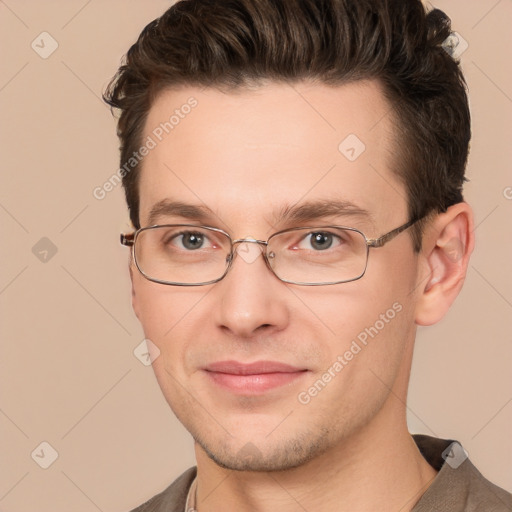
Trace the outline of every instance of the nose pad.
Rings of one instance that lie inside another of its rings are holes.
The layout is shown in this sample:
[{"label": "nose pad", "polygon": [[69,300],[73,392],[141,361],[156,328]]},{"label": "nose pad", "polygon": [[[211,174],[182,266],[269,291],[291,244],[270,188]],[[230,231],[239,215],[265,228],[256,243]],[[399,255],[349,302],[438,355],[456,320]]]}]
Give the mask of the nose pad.
[{"label": "nose pad", "polygon": [[262,254],[263,249],[257,241],[256,239],[251,238],[247,238],[246,241],[239,243],[236,249],[236,252],[246,263],[251,264]]}]

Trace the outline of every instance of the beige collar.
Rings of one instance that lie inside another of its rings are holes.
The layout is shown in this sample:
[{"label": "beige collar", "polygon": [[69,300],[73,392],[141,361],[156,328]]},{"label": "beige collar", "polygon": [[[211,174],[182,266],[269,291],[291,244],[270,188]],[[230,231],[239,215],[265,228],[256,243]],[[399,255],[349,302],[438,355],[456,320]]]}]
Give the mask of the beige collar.
[{"label": "beige collar", "polygon": [[192,482],[189,489],[185,505],[185,511],[183,512],[197,512],[196,507],[197,479],[197,475]]}]

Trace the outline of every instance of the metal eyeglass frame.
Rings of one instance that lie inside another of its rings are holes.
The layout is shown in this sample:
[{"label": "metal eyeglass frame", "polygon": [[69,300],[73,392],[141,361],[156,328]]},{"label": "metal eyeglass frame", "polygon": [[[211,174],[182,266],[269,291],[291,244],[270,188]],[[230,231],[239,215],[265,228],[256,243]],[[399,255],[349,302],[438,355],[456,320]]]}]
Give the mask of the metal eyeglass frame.
[{"label": "metal eyeglass frame", "polygon": [[[312,231],[333,228],[353,231],[359,233],[364,239],[366,243],[366,260],[364,268],[361,274],[354,278],[340,281],[316,283],[309,283],[292,281],[283,279],[276,274],[268,259],[269,257],[266,250],[261,252],[267,267],[279,280],[286,283],[307,286],[316,286],[340,284],[357,280],[363,277],[367,269],[369,253],[369,248],[378,248],[383,246],[404,231],[423,218],[421,217],[410,221],[388,232],[377,238],[367,238],[365,234],[357,228],[342,226],[330,226],[298,227],[285,229],[272,234],[266,241],[262,240],[248,239],[238,239],[232,240],[231,236],[225,231],[221,229],[208,226],[187,224],[175,224],[153,225],[137,229],[135,232],[120,235],[120,241],[123,246],[131,247],[132,257],[139,272],[148,280],[160,284],[178,286],[202,286],[216,283],[223,279],[229,271],[234,260],[234,245],[242,243],[255,243],[267,247],[269,242],[274,236],[287,232],[308,229]],[[165,281],[150,277],[140,268],[135,254],[135,245],[138,235],[144,231],[162,227],[171,227],[174,226],[179,226],[204,229],[224,234],[229,240],[231,245],[231,249],[226,260],[227,265],[224,273],[219,278],[205,282],[197,283],[182,283]]]}]

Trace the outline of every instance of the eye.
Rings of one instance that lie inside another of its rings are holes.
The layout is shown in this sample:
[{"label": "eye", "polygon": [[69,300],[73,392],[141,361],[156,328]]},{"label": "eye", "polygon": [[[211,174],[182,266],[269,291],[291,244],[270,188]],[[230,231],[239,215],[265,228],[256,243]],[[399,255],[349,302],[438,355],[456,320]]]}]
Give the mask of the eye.
[{"label": "eye", "polygon": [[181,235],[181,244],[187,249],[192,250],[201,248],[205,242],[205,236],[199,233],[185,233]]},{"label": "eye", "polygon": [[188,251],[192,251],[211,247],[208,237],[202,232],[188,231],[183,231],[178,233],[174,233],[165,240],[165,245],[175,245],[180,249],[184,249]]},{"label": "eye", "polygon": [[334,246],[334,247],[339,246],[342,241],[340,237],[330,232],[324,231],[318,231],[309,233],[300,241],[297,247],[301,249],[313,249],[316,251],[321,251],[329,249]]}]

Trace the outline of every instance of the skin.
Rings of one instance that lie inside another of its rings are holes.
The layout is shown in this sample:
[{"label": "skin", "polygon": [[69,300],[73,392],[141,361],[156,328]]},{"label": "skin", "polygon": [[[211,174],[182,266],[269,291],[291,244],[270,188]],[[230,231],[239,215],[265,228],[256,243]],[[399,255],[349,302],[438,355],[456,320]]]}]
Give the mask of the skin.
[{"label": "skin", "polygon": [[[249,262],[238,256],[226,278],[215,284],[196,287],[167,286],[147,281],[131,263],[133,306],[146,335],[161,352],[153,363],[156,378],[169,405],[194,438],[198,470],[198,511],[280,511],[313,510],[332,511],[411,510],[437,473],[420,454],[407,430],[405,405],[416,326],[433,324],[443,317],[462,286],[473,245],[473,216],[468,204],[461,203],[434,217],[425,230],[422,252],[415,253],[407,230],[382,248],[371,249],[366,274],[358,281],[330,286],[307,287],[283,283],[268,270],[261,256]],[[293,226],[278,220],[274,214],[285,207],[310,201],[344,199],[369,212],[369,217],[348,214],[305,221],[303,225],[343,225],[359,228],[369,237],[377,237],[408,221],[405,189],[392,173],[396,153],[393,141],[393,121],[378,83],[371,81],[333,87],[308,83],[290,85],[269,83],[255,89],[224,93],[212,88],[189,87],[163,91],[152,106],[146,124],[144,138],[192,95],[199,104],[144,158],[140,181],[140,222],[146,227],[152,207],[164,198],[210,208],[209,218],[194,220],[173,215],[159,216],[155,223],[202,223],[228,231],[233,239],[248,237],[266,240],[271,233]],[[273,360],[308,369],[292,382],[258,395],[238,395],[216,385],[201,368],[220,360],[254,361]],[[403,309],[307,404],[301,404],[296,396],[309,388],[350,346],[359,333],[373,324],[397,302]],[[353,163],[340,153],[337,147],[348,134],[356,134],[367,148]]]}]

